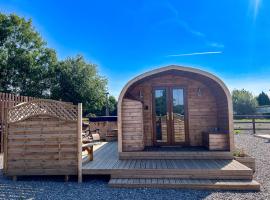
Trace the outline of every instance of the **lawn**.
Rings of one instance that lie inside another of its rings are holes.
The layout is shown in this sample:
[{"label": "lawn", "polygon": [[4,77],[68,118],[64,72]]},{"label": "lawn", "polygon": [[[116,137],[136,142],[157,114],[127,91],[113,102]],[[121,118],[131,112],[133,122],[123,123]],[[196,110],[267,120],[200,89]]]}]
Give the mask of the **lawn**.
[{"label": "lawn", "polygon": [[[234,121],[235,123],[240,122],[252,122],[252,119],[234,119]],[[255,122],[269,122],[270,124],[270,119],[255,119]]]}]

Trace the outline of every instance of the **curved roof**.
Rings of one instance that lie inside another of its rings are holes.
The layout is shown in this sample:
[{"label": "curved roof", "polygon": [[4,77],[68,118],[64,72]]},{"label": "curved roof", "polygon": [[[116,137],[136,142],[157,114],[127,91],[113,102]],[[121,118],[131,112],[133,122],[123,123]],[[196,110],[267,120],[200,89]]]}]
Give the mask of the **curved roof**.
[{"label": "curved roof", "polygon": [[201,75],[210,79],[216,82],[223,90],[226,93],[227,97],[231,98],[231,96],[229,90],[223,81],[214,75],[205,71],[198,69],[189,67],[185,67],[176,65],[170,65],[168,66],[159,68],[149,71],[138,76],[130,80],[123,88],[119,96],[118,101],[119,102],[121,102],[125,94],[129,87],[138,81],[139,81],[147,77],[164,72],[172,70],[187,72],[189,72]]}]

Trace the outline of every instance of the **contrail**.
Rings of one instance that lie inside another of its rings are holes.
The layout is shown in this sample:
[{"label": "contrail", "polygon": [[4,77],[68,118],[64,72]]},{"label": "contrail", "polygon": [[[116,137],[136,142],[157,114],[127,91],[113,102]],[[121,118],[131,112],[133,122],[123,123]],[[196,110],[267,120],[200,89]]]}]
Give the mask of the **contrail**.
[{"label": "contrail", "polygon": [[220,51],[210,51],[208,52],[198,52],[190,53],[182,54],[168,55],[169,57],[173,57],[188,56],[199,55],[214,54],[220,54],[224,52]]}]

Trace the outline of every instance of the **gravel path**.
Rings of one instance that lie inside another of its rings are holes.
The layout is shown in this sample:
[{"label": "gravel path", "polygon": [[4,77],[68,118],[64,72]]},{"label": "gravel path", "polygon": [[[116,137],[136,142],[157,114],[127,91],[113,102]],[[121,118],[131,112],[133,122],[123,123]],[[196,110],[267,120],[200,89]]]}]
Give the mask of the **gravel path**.
[{"label": "gravel path", "polygon": [[[115,199],[119,200],[124,199],[153,199],[157,200],[166,199],[204,199],[208,200],[213,199],[235,199],[248,199],[252,200],[257,199],[270,199],[270,143],[268,143],[264,140],[247,134],[240,134],[235,137],[235,142],[238,147],[245,149],[247,153],[255,157],[256,157],[256,168],[255,179],[261,183],[261,192],[229,192],[215,191],[195,190],[153,189],[117,189],[109,188],[107,184],[108,180],[107,178],[95,177],[88,177],[82,184],[78,184],[75,177],[72,178],[70,182],[63,182],[63,177],[32,177],[22,178],[15,182],[3,176],[0,171],[0,199],[67,199],[93,199],[97,200],[102,199]],[[0,169],[1,167],[1,160],[0,162]]]}]

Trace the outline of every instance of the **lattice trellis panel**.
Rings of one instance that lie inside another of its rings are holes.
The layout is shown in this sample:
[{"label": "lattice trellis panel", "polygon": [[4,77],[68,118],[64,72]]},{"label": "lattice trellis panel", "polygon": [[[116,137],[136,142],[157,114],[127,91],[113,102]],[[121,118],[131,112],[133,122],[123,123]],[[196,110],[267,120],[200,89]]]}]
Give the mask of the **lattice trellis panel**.
[{"label": "lattice trellis panel", "polygon": [[34,100],[32,101],[20,104],[10,109],[9,108],[8,117],[8,123],[17,122],[17,121],[21,121],[30,117],[41,115],[45,115],[55,117],[63,120],[72,121],[76,121],[77,119],[77,106],[63,102],[51,100]]}]

